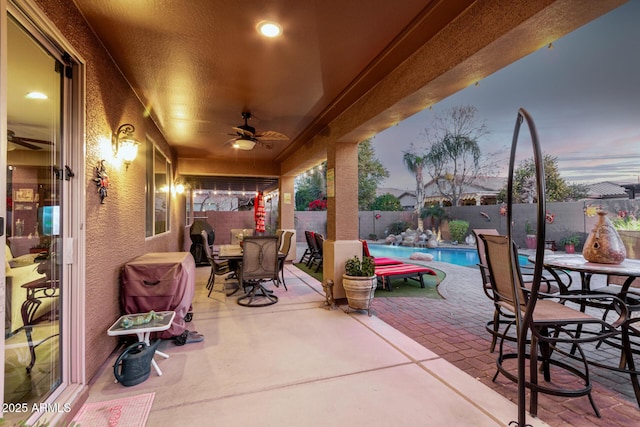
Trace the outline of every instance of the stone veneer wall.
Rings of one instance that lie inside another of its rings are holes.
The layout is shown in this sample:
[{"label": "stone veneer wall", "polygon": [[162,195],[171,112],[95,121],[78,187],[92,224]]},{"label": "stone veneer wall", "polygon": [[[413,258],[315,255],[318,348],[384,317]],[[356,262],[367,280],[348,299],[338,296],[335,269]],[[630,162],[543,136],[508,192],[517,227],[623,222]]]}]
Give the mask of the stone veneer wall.
[{"label": "stone veneer wall", "polygon": [[139,141],[152,140],[175,165],[175,156],[153,122],[145,113],[145,109],[71,1],[47,0],[36,0],[37,4],[86,62],[86,169],[76,174],[76,179],[82,179],[86,184],[86,283],[85,305],[86,309],[86,373],[88,379],[92,378],[117,345],[117,339],[106,336],[106,330],[121,313],[119,301],[121,268],[128,261],[147,252],[180,251],[185,220],[183,212],[184,200],[178,197],[172,201],[177,208],[172,210],[171,231],[149,239],[145,238],[145,196],[146,168],[143,154],[147,144],[141,145],[137,158],[125,172],[124,166],[107,157],[105,164],[110,180],[109,192],[104,204],[100,204],[93,181],[95,169],[101,159],[106,158],[99,141],[105,138],[110,139],[113,132],[123,123],[132,123],[135,127],[135,136]]}]

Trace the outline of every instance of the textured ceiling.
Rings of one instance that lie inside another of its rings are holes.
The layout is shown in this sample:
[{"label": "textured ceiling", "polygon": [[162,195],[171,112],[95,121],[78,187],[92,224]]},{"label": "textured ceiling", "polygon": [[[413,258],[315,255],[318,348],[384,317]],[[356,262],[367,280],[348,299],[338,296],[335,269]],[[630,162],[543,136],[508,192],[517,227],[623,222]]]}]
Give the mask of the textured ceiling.
[{"label": "textured ceiling", "polygon": [[[384,129],[522,57],[616,6],[621,0],[490,1],[458,0],[308,0],[232,1],[226,0],[180,1],[73,0],[108,51],[178,157],[178,172],[190,175],[195,188],[220,183],[206,175],[217,175],[231,184],[233,175],[247,178],[236,183],[242,187],[261,186],[283,172],[290,173],[324,160],[322,149],[307,150],[315,138],[327,135],[356,142]],[[253,113],[249,123],[257,132],[274,131],[287,135],[288,141],[274,141],[272,150],[259,144],[251,151],[234,150],[229,143],[235,128],[243,123],[242,111]],[[278,39],[265,39],[257,33],[256,24],[264,19],[280,22],[284,34]],[[182,171],[181,165],[188,165],[190,170]],[[22,136],[32,136],[16,128]],[[14,117],[16,125],[24,118]]]},{"label": "textured ceiling", "polygon": [[[302,144],[325,127],[329,121],[369,90],[386,74],[413,53],[437,27],[446,24],[446,20],[430,23],[428,31],[416,31],[435,6],[456,11],[473,2],[463,1],[404,0],[399,2],[384,0],[322,0],[314,1],[282,0],[263,2],[216,0],[177,2],[160,2],[120,0],[75,0],[76,4],[114,59],[180,158],[200,158],[235,161],[254,158],[256,151],[262,160],[275,160],[290,144]],[[252,151],[237,151],[227,143],[232,136],[232,127],[243,123],[241,114],[244,110],[252,113],[250,124],[258,132],[277,131],[289,137],[289,141],[274,141],[271,151],[258,144]],[[269,40],[257,34],[256,24],[263,20],[278,21],[283,29],[283,36]]]}]

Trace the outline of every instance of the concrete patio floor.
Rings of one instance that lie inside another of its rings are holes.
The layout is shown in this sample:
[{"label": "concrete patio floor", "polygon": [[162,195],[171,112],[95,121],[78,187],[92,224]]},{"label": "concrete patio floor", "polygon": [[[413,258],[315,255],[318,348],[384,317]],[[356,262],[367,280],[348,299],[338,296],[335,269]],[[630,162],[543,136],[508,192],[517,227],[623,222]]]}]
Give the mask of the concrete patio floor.
[{"label": "concrete patio floor", "polygon": [[[509,399],[501,395],[493,384],[475,378],[426,346],[424,335],[415,332],[425,326],[410,318],[410,309],[404,318],[391,307],[397,302],[399,307],[411,303],[389,298],[374,299],[374,315],[370,317],[364,312],[345,313],[345,307],[329,311],[325,306],[321,284],[290,264],[285,270],[288,292],[282,287],[273,289],[280,298],[278,303],[269,307],[249,308],[238,305],[235,296],[227,298],[219,281],[209,299],[205,287],[210,269],[206,267],[197,268],[196,295],[193,305],[194,317],[188,328],[205,335],[205,342],[176,346],[170,341],[163,341],[159,349],[170,355],[169,359],[156,358],[164,374],[158,377],[154,371],[144,383],[129,388],[114,382],[112,367],[116,354],[111,357],[90,385],[88,403],[156,392],[147,426],[258,426],[324,426],[329,425],[386,426],[505,426],[517,418],[517,408]],[[485,353],[476,363],[462,352],[459,359],[468,359],[471,365],[489,363],[493,358],[482,344],[473,353]],[[443,300],[414,301],[428,313],[430,306],[443,306]],[[533,426],[547,425],[542,420],[530,417],[528,421]],[[446,334],[437,340],[446,343]]]}]

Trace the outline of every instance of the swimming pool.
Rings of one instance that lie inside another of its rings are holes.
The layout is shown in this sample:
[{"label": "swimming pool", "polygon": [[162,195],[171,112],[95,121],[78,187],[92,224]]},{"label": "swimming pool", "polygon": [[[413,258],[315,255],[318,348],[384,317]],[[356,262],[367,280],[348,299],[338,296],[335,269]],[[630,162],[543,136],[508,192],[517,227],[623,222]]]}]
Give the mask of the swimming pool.
[{"label": "swimming pool", "polygon": [[[369,247],[370,254],[375,257],[408,258],[415,252],[419,252],[432,254],[434,261],[439,261],[461,266],[476,266],[479,262],[476,249],[464,248],[465,247],[455,248],[433,248],[435,249],[425,248],[387,245],[374,244],[370,244]],[[526,257],[520,256],[519,263],[524,266],[528,262]]]}]

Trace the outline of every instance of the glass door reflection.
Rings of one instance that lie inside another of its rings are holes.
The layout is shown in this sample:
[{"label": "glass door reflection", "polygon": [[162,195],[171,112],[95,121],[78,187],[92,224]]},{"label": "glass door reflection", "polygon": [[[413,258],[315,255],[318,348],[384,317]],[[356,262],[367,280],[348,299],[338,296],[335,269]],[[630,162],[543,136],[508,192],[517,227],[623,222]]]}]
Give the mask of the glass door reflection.
[{"label": "glass door reflection", "polygon": [[[6,253],[8,264],[6,268],[4,404],[26,404],[29,409],[36,403],[43,402],[61,382],[61,271],[62,248],[60,243],[62,234],[62,182],[60,178],[63,87],[62,64],[15,20],[9,15],[7,32],[8,80],[7,103],[7,121],[8,125],[6,187],[7,195],[6,230],[7,240]],[[3,415],[12,425],[32,415],[30,410],[25,413],[8,412]]]}]

